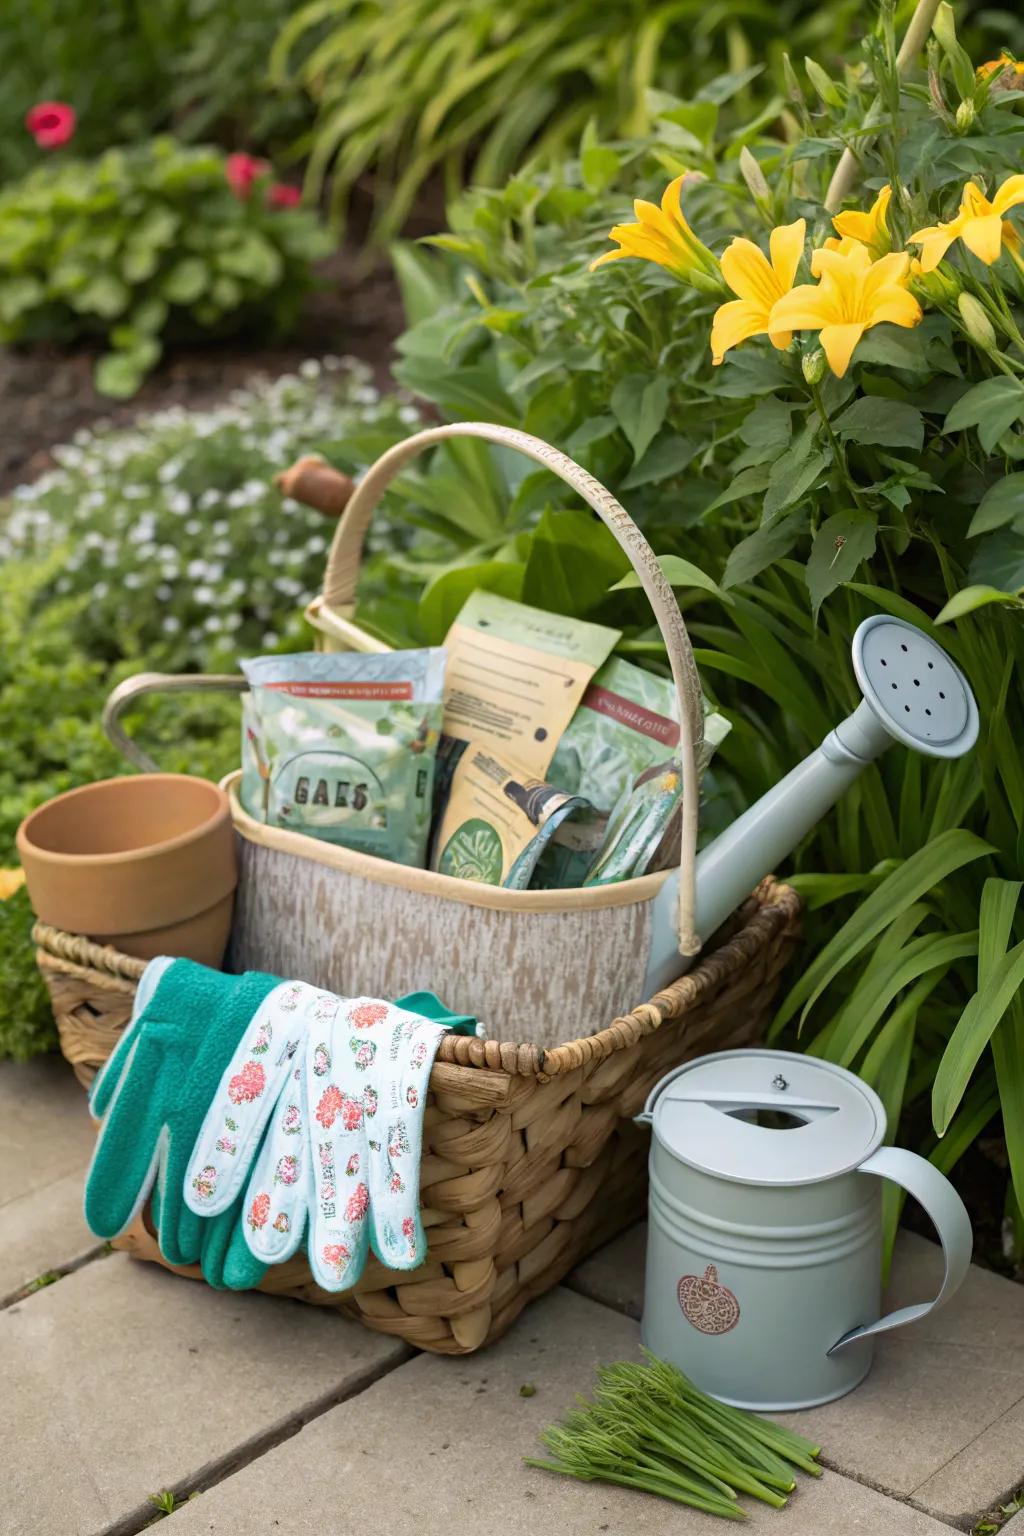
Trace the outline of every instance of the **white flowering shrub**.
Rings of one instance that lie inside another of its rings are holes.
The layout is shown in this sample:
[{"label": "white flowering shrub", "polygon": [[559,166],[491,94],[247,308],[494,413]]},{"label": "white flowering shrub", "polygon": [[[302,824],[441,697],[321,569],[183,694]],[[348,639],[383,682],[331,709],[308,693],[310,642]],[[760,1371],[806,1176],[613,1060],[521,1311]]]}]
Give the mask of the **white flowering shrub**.
[{"label": "white flowering shrub", "polygon": [[[304,364],[299,374],[237,392],[223,405],[207,411],[167,410],[123,431],[96,429],[56,452],[57,467],[0,504],[0,865],[15,863],[14,832],[27,810],[69,787],[128,769],[103,736],[99,718],[106,695],[119,679],[135,671],[234,671],[240,656],[309,646],[301,608],[320,588],[333,520],[283,497],[273,488],[272,477],[303,452],[322,451],[336,466],[356,473],[415,425],[418,414],[399,397],[381,397],[362,364],[332,359]],[[165,769],[219,776],[238,760],[238,705],[235,697],[197,696],[176,702],[146,701],[130,726]],[[55,1043],[48,1000],[34,970],[28,902],[23,892],[0,904],[0,1055],[24,1057]],[[383,509],[374,520],[372,539],[380,566],[401,553],[409,533]]]},{"label": "white flowering shrub", "polygon": [[[89,599],[71,607],[69,640],[93,658],[112,663],[126,657],[143,657],[147,666],[165,670],[218,670],[241,654],[297,645],[305,634],[300,608],[320,587],[333,522],[312,509],[280,497],[272,477],[301,453],[321,449],[340,468],[358,470],[416,424],[416,411],[396,397],[381,397],[364,366],[350,359],[304,363],[300,374],[238,391],[223,405],[203,412],[174,408],[140,421],[129,431],[80,432],[72,444],[56,450],[57,468],[15,492],[0,523],[0,565],[49,556],[49,577],[35,590],[35,612],[57,599]],[[373,533],[379,544],[385,529],[379,521]]]}]

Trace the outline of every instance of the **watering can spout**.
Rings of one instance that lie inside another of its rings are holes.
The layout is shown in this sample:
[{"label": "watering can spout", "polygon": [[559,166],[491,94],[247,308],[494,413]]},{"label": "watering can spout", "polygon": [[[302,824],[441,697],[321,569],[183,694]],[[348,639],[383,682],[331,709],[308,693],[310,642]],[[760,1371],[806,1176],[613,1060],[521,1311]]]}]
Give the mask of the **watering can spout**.
[{"label": "watering can spout", "polygon": [[[821,745],[699,853],[696,863],[696,929],[705,939],[719,927],[764,876],[784,860],[870,763],[895,741],[931,756],[956,758],[969,751],[978,737],[978,705],[965,677],[938,643],[908,623],[878,614],[860,624],[853,641],[853,667],[864,698],[853,712],[830,732]],[[654,903],[652,940],[644,996],[651,996],[677,978],[689,963],[677,950],[675,919],[677,877],[670,877]]]}]

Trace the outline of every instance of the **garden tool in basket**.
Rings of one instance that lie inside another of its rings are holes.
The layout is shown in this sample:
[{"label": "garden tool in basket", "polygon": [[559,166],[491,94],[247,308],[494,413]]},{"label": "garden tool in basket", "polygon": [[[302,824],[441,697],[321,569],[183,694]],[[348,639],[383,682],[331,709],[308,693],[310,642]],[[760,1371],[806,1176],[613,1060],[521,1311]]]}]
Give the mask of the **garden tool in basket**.
[{"label": "garden tool in basket", "polygon": [[[328,559],[324,592],[306,611],[323,649],[388,650],[353,620],[362,548],[372,513],[392,480],[419,453],[451,438],[469,436],[520,452],[557,475],[599,515],[629,558],[659,625],[677,695],[682,792],[680,868],[601,886],[578,889],[514,891],[402,866],[255,821],[239,803],[237,774],[225,781],[240,842],[241,874],[229,960],[233,969],[266,968],[281,974],[306,975],[336,992],[388,995],[422,986],[424,957],[430,956],[429,983],[457,1009],[478,1014],[493,1039],[529,1041],[543,1049],[590,1034],[678,978],[753,887],[785,857],[864,769],[894,740],[934,756],[955,757],[969,750],[978,733],[978,710],[964,676],[937,643],[909,624],[880,615],[864,621],[854,640],[854,668],[865,699],[813,753],[703,851],[696,855],[699,783],[695,764],[703,729],[703,700],[689,639],[675,598],[644,536],[614,496],[567,456],[525,432],[484,423],[462,423],[423,430],[384,453],[359,482],[338,525]],[[122,732],[117,717],[136,695],[166,688],[245,687],[243,679],[166,678],[148,673],[122,683],[109,698],[104,720],[111,739],[141,768],[157,766]]]}]

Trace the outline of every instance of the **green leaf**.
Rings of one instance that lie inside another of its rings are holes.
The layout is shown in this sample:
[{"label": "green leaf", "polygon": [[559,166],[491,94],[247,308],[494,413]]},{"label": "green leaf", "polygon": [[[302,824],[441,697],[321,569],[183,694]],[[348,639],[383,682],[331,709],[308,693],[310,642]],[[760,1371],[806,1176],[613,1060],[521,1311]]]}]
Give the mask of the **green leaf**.
[{"label": "green leaf", "polygon": [[629,558],[609,529],[591,512],[573,508],[559,511],[545,510],[533,534],[522,591],[523,600],[545,610],[581,618],[604,599],[611,584],[630,569]]},{"label": "green leaf", "polygon": [[787,515],[761,526],[731,550],[722,579],[722,587],[726,589],[741,585],[752,580],[770,565],[787,555],[807,528],[807,512],[802,510]]},{"label": "green leaf", "polygon": [[271,288],[281,280],[284,268],[283,258],[278,250],[268,239],[254,231],[249,231],[236,244],[217,252],[217,265],[224,271],[252,282],[261,287]]},{"label": "green leaf", "polygon": [[909,329],[889,324],[874,326],[857,345],[857,363],[878,366],[886,366],[918,373],[929,373],[929,365],[919,328]]},{"label": "green leaf", "polygon": [[517,601],[522,595],[525,568],[522,563],[487,561],[448,570],[431,582],[420,599],[419,616],[424,635],[431,645],[442,644],[450,627],[468,598],[477,590],[491,591]]},{"label": "green leaf", "polygon": [[662,436],[653,443],[639,462],[635,464],[621,483],[621,490],[634,489],[647,484],[660,483],[683,470],[692,461],[699,449],[699,444],[690,438],[673,434]]},{"label": "green leaf", "polygon": [[1005,476],[988,489],[977,508],[968,529],[968,537],[987,533],[1014,521],[1024,513],[1024,473],[1016,472]]},{"label": "green leaf", "polygon": [[957,592],[948,600],[935,619],[936,624],[946,623],[961,617],[991,603],[1017,601],[1016,594],[1006,592],[984,585],[972,585]]},{"label": "green leaf", "polygon": [[977,426],[979,442],[986,452],[990,452],[1006,430],[1024,416],[1024,387],[1016,379],[1000,376],[983,382],[968,390],[955,404],[944,419],[943,431],[947,433]]},{"label": "green leaf", "polygon": [[992,845],[963,828],[953,828],[930,841],[894,870],[857,909],[839,931],[808,965],[784,1001],[776,1016],[772,1029],[781,1027],[802,1007],[804,1017],[830,982],[867,947],[890,922],[957,869],[995,851]]},{"label": "green leaf", "polygon": [[920,453],[924,436],[924,420],[920,410],[901,401],[864,396],[854,401],[833,425],[842,439],[864,445],[877,445],[892,448],[905,447]]},{"label": "green leaf", "polygon": [[610,398],[610,407],[634,452],[634,464],[641,459],[664,422],[669,398],[669,383],[664,375],[649,375],[631,374],[621,379],[615,387]]},{"label": "green leaf", "polygon": [[827,469],[831,462],[831,454],[826,452],[815,452],[801,460],[794,457],[799,446],[794,444],[794,449],[786,452],[774,462],[763,505],[763,519],[770,522],[781,512],[795,504],[808,493],[821,474]]},{"label": "green leaf", "polygon": [[37,278],[27,275],[18,275],[6,278],[0,285],[0,320],[10,323],[43,302],[45,298],[45,288]]},{"label": "green leaf", "polygon": [[143,362],[132,353],[114,352],[103,355],[98,361],[94,371],[94,383],[98,392],[111,398],[126,399],[135,394],[140,386],[147,370]]},{"label": "green leaf", "polygon": [[775,458],[792,440],[792,414],[794,407],[776,399],[770,398],[759,402],[744,419],[739,428],[739,436],[749,449],[762,456],[758,459],[750,459],[751,464]]},{"label": "green leaf", "polygon": [[978,948],[978,934],[972,933],[926,934],[910,941],[878,966],[870,966],[844,1005],[829,1036],[827,1057],[839,1065],[850,1067],[883,1015],[904,988],[923,979],[930,980],[930,987],[920,990],[919,1003],[956,961],[976,955]]},{"label": "green leaf", "polygon": [[97,314],[106,319],[112,319],[122,314],[130,301],[131,295],[130,289],[118,278],[109,272],[95,276],[71,298],[72,305],[79,312]]},{"label": "green leaf", "polygon": [[1014,593],[1024,591],[1024,532],[1010,527],[996,530],[984,536],[977,547],[968,568],[968,582]]},{"label": "green leaf", "polygon": [[202,295],[206,287],[209,275],[208,269],[205,263],[197,257],[186,257],[176,263],[164,279],[161,288],[162,297],[169,302],[179,305],[190,305]]},{"label": "green leaf", "polygon": [[939,1063],[932,1092],[932,1118],[937,1135],[944,1135],[962,1098],[975,1067],[986,1045],[1024,982],[1024,942],[1004,955],[989,971],[987,980],[972,996],[962,1014]]},{"label": "green leaf", "polygon": [[[699,588],[710,592],[726,601],[730,601],[711,577],[690,561],[674,555],[658,556],[658,564],[670,586],[682,588]],[[609,590],[616,591],[641,588],[640,578],[635,571],[631,570]]]},{"label": "green leaf", "polygon": [[765,463],[743,469],[734,477],[724,491],[702,510],[705,519],[713,512],[736,501],[759,494],[767,488],[771,473],[771,466]]},{"label": "green leaf", "polygon": [[414,326],[433,315],[452,299],[446,270],[439,259],[431,260],[427,253],[408,243],[399,241],[390,246],[390,257],[401,294],[407,325]]},{"label": "green leaf", "polygon": [[583,150],[580,159],[580,170],[584,184],[592,192],[601,193],[615,181],[620,169],[620,161],[617,152],[608,146],[593,145]]},{"label": "green leaf", "polygon": [[876,543],[877,521],[872,515],[856,512],[842,512],[829,517],[815,535],[805,574],[806,581],[811,597],[815,619],[823,602],[836,588],[853,577],[859,566],[873,555]]}]

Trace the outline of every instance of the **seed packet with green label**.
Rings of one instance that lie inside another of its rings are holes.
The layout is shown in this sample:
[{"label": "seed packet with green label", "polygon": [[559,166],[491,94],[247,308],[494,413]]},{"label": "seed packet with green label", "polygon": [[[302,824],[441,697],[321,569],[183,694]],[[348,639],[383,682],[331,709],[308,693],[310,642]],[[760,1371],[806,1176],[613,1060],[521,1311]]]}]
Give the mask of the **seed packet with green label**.
[{"label": "seed packet with green label", "polygon": [[[601,847],[582,884],[588,886],[617,882],[664,868],[678,858],[682,788],[682,772],[678,755],[662,756],[625,787],[609,818]],[[729,722],[717,712],[706,710],[704,740],[699,766],[702,772],[714,750],[730,729]]]},{"label": "seed packet with green label", "polygon": [[380,653],[305,653],[257,658],[240,663],[251,687],[243,702],[241,802],[248,813],[268,825],[284,827],[409,866],[424,867],[429,836],[436,755],[443,709],[444,649]]},{"label": "seed packet with green label", "polygon": [[520,767],[498,758],[489,748],[469,744],[459,756],[451,775],[447,801],[436,836],[433,866],[440,873],[513,889],[528,889],[539,857],[558,827],[575,813],[586,809],[586,802],[534,777]]},{"label": "seed packet with green label", "polygon": [[[539,864],[535,885],[563,888],[583,885],[610,836],[609,817],[631,788],[659,764],[670,768],[679,739],[676,692],[673,682],[616,657],[611,657],[596,674],[559,743],[549,770],[550,781],[564,790],[582,795],[594,809],[561,828]],[[718,715],[705,711],[705,743],[700,765],[702,770],[728,726]],[[663,826],[643,868],[635,867],[634,874],[650,868],[661,836],[668,830]],[[678,775],[672,782],[673,792],[679,789]]]}]

